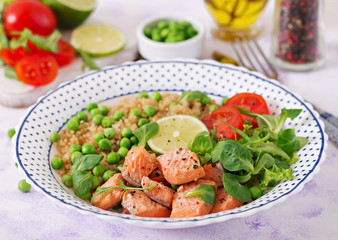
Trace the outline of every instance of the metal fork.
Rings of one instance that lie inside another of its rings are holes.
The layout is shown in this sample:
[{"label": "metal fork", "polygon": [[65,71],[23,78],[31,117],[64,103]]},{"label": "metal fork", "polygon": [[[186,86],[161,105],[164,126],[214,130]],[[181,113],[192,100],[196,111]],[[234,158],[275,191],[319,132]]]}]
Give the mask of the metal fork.
[{"label": "metal fork", "polygon": [[[230,45],[232,49],[236,59],[238,63],[242,66],[255,71],[264,73],[268,77],[278,80],[278,72],[265,55],[258,43],[253,35],[250,35],[250,41],[248,37],[244,36],[240,39],[239,37],[235,39],[236,44],[232,41]],[[322,110],[316,107],[312,104],[315,110],[319,112],[321,120],[325,123],[325,131],[334,143],[338,145],[338,118],[329,113]]]}]

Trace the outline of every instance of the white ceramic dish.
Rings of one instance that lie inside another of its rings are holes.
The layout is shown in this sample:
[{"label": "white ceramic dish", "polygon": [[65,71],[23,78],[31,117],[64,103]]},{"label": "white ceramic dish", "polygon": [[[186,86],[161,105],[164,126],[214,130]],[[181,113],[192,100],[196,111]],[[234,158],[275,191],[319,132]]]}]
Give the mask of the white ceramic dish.
[{"label": "white ceramic dish", "polygon": [[[228,220],[232,218],[245,217],[269,208],[301,190],[306,182],[312,179],[313,175],[319,171],[319,167],[325,158],[325,150],[327,146],[327,136],[324,132],[324,127],[317,112],[299,96],[273,80],[266,79],[263,75],[230,65],[225,65],[210,61],[184,60],[165,60],[151,62],[143,61],[126,63],[122,65],[109,67],[97,72],[89,73],[61,86],[40,99],[35,105],[29,108],[18,127],[16,136],[13,140],[14,146],[14,153],[19,166],[35,189],[41,191],[50,199],[62,206],[111,221],[123,222],[139,226],[153,228],[183,228],[199,226]],[[297,135],[307,137],[310,142],[299,152],[300,161],[293,165],[295,180],[281,182],[271,191],[257,200],[234,210],[198,217],[182,219],[144,218],[101,210],[74,196],[70,190],[61,183],[60,178],[51,168],[49,162],[51,152],[50,133],[60,130],[71,117],[91,102],[110,101],[143,91],[169,91],[180,92],[190,90],[202,90],[218,101],[225,96],[231,96],[239,92],[254,92],[262,95],[267,101],[271,114],[280,114],[281,108],[300,108],[304,110],[295,120],[286,122],[286,127],[295,128]]]},{"label": "white ceramic dish", "polygon": [[[199,21],[193,18],[184,16],[176,15],[178,16],[169,16],[153,17],[145,20],[140,23],[138,27],[136,32],[138,44],[138,48],[141,55],[145,58],[149,60],[164,59],[171,59],[179,57],[182,58],[197,58],[201,55],[203,48],[203,43],[205,32],[205,28],[203,24]],[[182,21],[186,21],[192,24],[192,25],[198,32],[198,34],[192,38],[184,41],[173,43],[169,43],[157,42],[150,39],[144,35],[144,29],[149,26],[153,26],[161,20],[165,20],[169,21],[173,20],[181,22]]]}]

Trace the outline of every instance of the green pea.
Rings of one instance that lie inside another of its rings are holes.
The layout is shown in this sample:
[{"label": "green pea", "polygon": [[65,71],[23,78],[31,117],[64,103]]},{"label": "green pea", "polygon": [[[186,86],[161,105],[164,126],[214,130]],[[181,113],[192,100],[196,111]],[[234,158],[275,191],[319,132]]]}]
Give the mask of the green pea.
[{"label": "green pea", "polygon": [[62,182],[65,186],[69,188],[73,187],[72,176],[68,174],[66,174],[62,176]]},{"label": "green pea", "polygon": [[103,116],[104,114],[104,116],[108,114],[109,110],[109,108],[108,107],[104,105],[100,105],[99,108],[100,111]]},{"label": "green pea", "polygon": [[116,111],[114,115],[114,120],[118,121],[124,117],[124,112],[122,111]]},{"label": "green pea", "polygon": [[186,21],[181,21],[183,22],[179,23],[179,26],[184,29],[189,27],[192,25],[190,23]]},{"label": "green pea", "polygon": [[148,27],[144,29],[144,34],[149,38],[151,38],[152,29],[149,27]]},{"label": "green pea", "polygon": [[84,122],[88,121],[88,115],[86,113],[82,112],[78,112],[76,116],[79,120],[80,121],[86,121]]},{"label": "green pea", "polygon": [[229,98],[228,97],[224,97],[222,100],[222,105],[225,105],[226,101],[227,102]]},{"label": "green pea", "polygon": [[87,200],[91,198],[91,192],[88,192],[80,196],[77,196],[83,200]]},{"label": "green pea", "polygon": [[10,139],[14,136],[16,132],[15,129],[9,129],[8,132],[8,136]]},{"label": "green pea", "polygon": [[98,145],[101,150],[106,151],[110,150],[112,147],[112,143],[109,141],[111,140],[109,140],[105,138],[106,139],[102,139],[100,140]]},{"label": "green pea", "polygon": [[215,105],[211,105],[209,108],[210,113],[211,112],[217,109],[218,107]]},{"label": "green pea", "polygon": [[177,21],[171,21],[169,24],[169,30],[172,31],[177,31],[179,29],[179,25]]},{"label": "green pea", "polygon": [[83,156],[84,155],[80,152],[78,151],[76,151],[72,153],[71,156],[71,161],[74,162],[74,159],[77,157]]},{"label": "green pea", "polygon": [[93,119],[93,123],[96,125],[101,125],[103,118],[104,118],[102,114],[98,114],[94,116]]},{"label": "green pea", "polygon": [[121,147],[119,148],[117,153],[119,154],[121,158],[125,158],[127,155],[129,150],[128,149],[124,147]]},{"label": "green pea", "polygon": [[133,144],[135,145],[132,145],[130,149],[137,147],[138,147],[138,144]]},{"label": "green pea", "polygon": [[162,99],[162,95],[158,92],[154,92],[151,96],[150,98],[157,101],[158,102]]},{"label": "green pea", "polygon": [[124,147],[128,149],[130,148],[131,144],[131,143],[130,139],[126,138],[122,138],[120,142],[120,147]]},{"label": "green pea", "polygon": [[198,33],[195,28],[194,29],[191,25],[189,28],[188,26],[186,30],[186,34],[187,34],[189,38],[191,38],[197,35]]},{"label": "green pea", "polygon": [[251,197],[254,201],[255,200],[262,196],[263,194],[262,190],[260,188],[256,187],[251,187],[250,190]]},{"label": "green pea", "polygon": [[209,104],[211,101],[212,100],[208,97],[204,97],[201,99],[201,103],[204,104]]},{"label": "green pea", "polygon": [[171,184],[171,188],[176,191],[178,189],[179,185],[177,185]]},{"label": "green pea", "polygon": [[107,181],[115,174],[114,171],[110,170],[106,170],[108,171],[105,171],[102,177],[103,182],[106,182]]},{"label": "green pea", "polygon": [[104,117],[102,121],[102,126],[108,128],[106,127],[111,127],[114,123],[114,119],[111,117]]},{"label": "green pea", "polygon": [[130,140],[132,144],[138,144],[138,142],[139,142],[137,137],[136,136],[132,136],[131,138],[130,136]]},{"label": "green pea", "polygon": [[133,136],[132,130],[129,128],[123,128],[121,133],[122,137],[127,138],[131,138],[129,137]]},{"label": "green pea", "polygon": [[169,107],[173,107],[179,105],[177,102],[172,102]]},{"label": "green pea", "polygon": [[115,164],[119,162],[120,160],[120,155],[118,153],[114,152],[110,152],[107,156],[107,162],[110,164]]},{"label": "green pea", "polygon": [[63,160],[59,157],[56,157],[51,160],[51,165],[53,169],[57,170],[61,169],[61,168],[63,164]]},{"label": "green pea", "polygon": [[92,112],[90,111],[96,108],[98,108],[98,105],[95,103],[89,103],[86,107],[86,109],[88,112]]},{"label": "green pea", "polygon": [[119,164],[116,169],[117,174],[118,173],[121,173],[121,170],[119,170],[123,168],[123,164]]},{"label": "green pea", "polygon": [[144,110],[145,115],[148,117],[153,117],[156,113],[157,112],[156,108],[150,105],[148,106],[146,106]]},{"label": "green pea", "polygon": [[101,114],[102,115],[101,111],[97,108],[93,109],[90,111],[90,114],[92,118],[96,115]]},{"label": "green pea", "polygon": [[168,22],[164,20],[162,20],[157,23],[157,27],[160,29],[167,28],[168,26]]},{"label": "green pea", "polygon": [[89,143],[84,143],[86,144],[83,144],[82,148],[82,152],[84,155],[89,154],[95,154],[96,150],[95,146]]},{"label": "green pea", "polygon": [[183,41],[185,40],[185,36],[184,32],[178,32],[174,34],[173,33],[172,39],[173,37],[174,42],[178,42]]},{"label": "green pea", "polygon": [[140,109],[136,108],[134,110],[133,108],[130,112],[130,114],[136,116],[136,117],[140,117],[141,116],[141,112]]},{"label": "green pea", "polygon": [[79,129],[79,121],[78,119],[73,117],[74,118],[69,119],[68,123],[67,121],[67,126],[69,130],[76,131]]},{"label": "green pea", "polygon": [[98,189],[96,188],[99,187],[101,183],[100,179],[96,176],[94,176],[96,175],[92,176],[92,190]]},{"label": "green pea", "polygon": [[18,184],[18,189],[22,192],[29,192],[31,188],[31,185],[28,183],[27,183],[25,179],[22,179]]},{"label": "green pea", "polygon": [[107,128],[104,130],[104,134],[106,138],[110,139],[114,138],[115,134],[115,130],[112,128]]},{"label": "green pea", "polygon": [[96,176],[100,176],[103,175],[106,170],[106,166],[102,163],[97,164],[95,167],[94,167],[92,171],[94,172],[92,173]]},{"label": "green pea", "polygon": [[94,136],[94,140],[96,144],[100,144],[99,143],[100,140],[105,138],[105,137],[104,133],[98,132],[100,133],[98,133]]},{"label": "green pea", "polygon": [[162,38],[166,38],[169,34],[169,29],[167,28],[165,28],[161,30],[160,33],[160,34]]},{"label": "green pea", "polygon": [[140,127],[150,122],[149,120],[144,118],[140,118],[137,123],[137,126]]},{"label": "green pea", "polygon": [[77,151],[81,152],[82,148],[80,144],[74,144],[70,146],[69,151],[71,154]]},{"label": "green pea", "polygon": [[152,31],[151,38],[154,42],[155,41],[161,42],[162,40],[161,33],[160,35],[160,30],[158,29],[153,29]]},{"label": "green pea", "polygon": [[50,137],[51,142],[53,142],[54,143],[59,141],[61,137],[60,137],[59,133],[55,132],[53,132]]},{"label": "green pea", "polygon": [[149,98],[149,96],[147,92],[140,92],[139,94],[140,98]]}]

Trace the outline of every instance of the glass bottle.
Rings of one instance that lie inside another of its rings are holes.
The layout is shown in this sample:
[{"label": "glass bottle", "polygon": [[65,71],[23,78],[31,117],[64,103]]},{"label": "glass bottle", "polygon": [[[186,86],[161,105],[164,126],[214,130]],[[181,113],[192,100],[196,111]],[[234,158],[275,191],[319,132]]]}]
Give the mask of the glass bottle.
[{"label": "glass bottle", "polygon": [[324,22],[323,15],[323,0],[276,0],[276,4],[274,22],[274,26],[271,49],[271,61],[278,67],[284,69],[298,71],[305,71],[317,68],[323,65],[325,61],[324,50],[323,26]]}]

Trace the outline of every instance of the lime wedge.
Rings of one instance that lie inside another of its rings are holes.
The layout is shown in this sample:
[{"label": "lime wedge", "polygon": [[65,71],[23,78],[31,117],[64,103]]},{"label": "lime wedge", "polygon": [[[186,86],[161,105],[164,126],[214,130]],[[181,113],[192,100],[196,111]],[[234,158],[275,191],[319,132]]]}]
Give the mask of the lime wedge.
[{"label": "lime wedge", "polygon": [[57,17],[57,21],[59,26],[66,29],[73,28],[78,26],[86,20],[96,7],[96,0],[42,0],[45,4],[52,8]]},{"label": "lime wedge", "polygon": [[122,50],[126,42],[126,39],[123,33],[119,30],[113,27],[106,25],[85,25],[77,28],[72,32],[71,38],[70,42],[73,47],[78,50],[80,49],[86,52],[93,57],[102,57],[110,55]]},{"label": "lime wedge", "polygon": [[181,147],[186,147],[190,140],[194,138],[196,134],[204,131],[208,131],[207,127],[205,126],[203,122],[196,118],[192,116],[186,115],[173,115],[158,120],[159,130],[158,134],[151,138],[148,142],[148,146],[155,152],[161,154],[177,149]]}]

